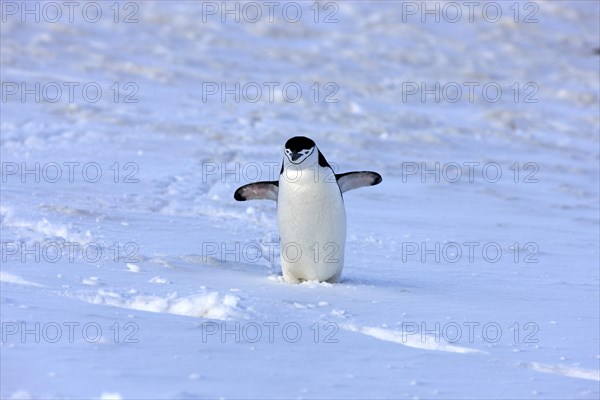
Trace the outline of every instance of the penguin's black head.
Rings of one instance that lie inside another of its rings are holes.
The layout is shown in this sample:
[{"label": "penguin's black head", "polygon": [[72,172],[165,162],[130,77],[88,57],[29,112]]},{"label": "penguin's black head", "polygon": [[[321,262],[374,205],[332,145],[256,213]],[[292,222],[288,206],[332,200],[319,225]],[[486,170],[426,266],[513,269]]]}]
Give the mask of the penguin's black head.
[{"label": "penguin's black head", "polygon": [[285,145],[285,154],[289,161],[293,164],[300,164],[314,152],[316,145],[314,141],[309,138],[302,136],[297,136],[288,140]]}]

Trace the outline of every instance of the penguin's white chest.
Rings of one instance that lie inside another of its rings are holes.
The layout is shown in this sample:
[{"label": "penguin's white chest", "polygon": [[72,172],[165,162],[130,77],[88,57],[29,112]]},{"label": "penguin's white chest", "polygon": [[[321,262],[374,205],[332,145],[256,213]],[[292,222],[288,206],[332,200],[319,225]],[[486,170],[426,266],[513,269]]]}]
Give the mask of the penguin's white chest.
[{"label": "penguin's white chest", "polygon": [[284,279],[289,282],[296,283],[305,280],[313,280],[338,282],[343,267],[346,232],[346,218],[344,205],[340,189],[330,170],[318,167],[317,171],[311,168],[280,175],[277,204],[278,221],[281,243],[281,262]]}]

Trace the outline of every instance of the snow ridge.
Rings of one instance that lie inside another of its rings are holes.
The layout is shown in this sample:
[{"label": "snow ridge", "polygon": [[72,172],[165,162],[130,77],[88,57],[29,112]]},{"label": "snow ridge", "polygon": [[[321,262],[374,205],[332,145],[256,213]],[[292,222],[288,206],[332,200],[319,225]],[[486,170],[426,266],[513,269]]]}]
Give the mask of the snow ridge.
[{"label": "snow ridge", "polygon": [[211,319],[224,320],[241,317],[242,313],[238,306],[239,298],[230,294],[222,295],[216,292],[210,292],[180,297],[176,293],[172,293],[165,296],[147,295],[141,295],[127,296],[114,291],[100,290],[93,294],[83,294],[79,293],[69,294],[69,296],[93,304],[98,304],[130,309],[159,313],[167,313],[192,317],[199,317]]},{"label": "snow ridge", "polygon": [[373,327],[362,327],[351,324],[342,324],[341,328],[354,332],[356,332],[382,340],[401,344],[409,347],[421,349],[456,353],[467,354],[473,353],[486,354],[488,353],[475,349],[452,345],[446,342],[436,341],[435,337],[430,335],[428,336],[414,335],[402,331]]}]

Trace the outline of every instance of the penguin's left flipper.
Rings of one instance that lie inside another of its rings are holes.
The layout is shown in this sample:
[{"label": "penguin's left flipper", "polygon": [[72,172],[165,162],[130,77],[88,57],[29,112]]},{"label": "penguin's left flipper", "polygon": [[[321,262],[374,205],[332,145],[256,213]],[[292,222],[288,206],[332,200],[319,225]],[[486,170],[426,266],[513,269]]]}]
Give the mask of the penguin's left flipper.
[{"label": "penguin's left flipper", "polygon": [[375,172],[369,171],[356,171],[354,172],[349,172],[335,175],[339,187],[342,193],[354,189],[366,186],[371,186],[379,184],[382,180],[381,175]]},{"label": "penguin's left flipper", "polygon": [[252,200],[259,199],[265,199],[277,201],[278,193],[278,181],[265,181],[261,182],[257,182],[249,184],[242,186],[235,191],[234,196],[235,200],[240,201]]}]

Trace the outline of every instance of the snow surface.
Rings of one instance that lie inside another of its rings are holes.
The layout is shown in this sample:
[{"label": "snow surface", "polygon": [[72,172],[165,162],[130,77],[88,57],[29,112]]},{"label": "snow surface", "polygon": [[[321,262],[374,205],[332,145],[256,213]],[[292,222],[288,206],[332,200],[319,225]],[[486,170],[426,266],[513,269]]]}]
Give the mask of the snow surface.
[{"label": "snow surface", "polygon": [[[22,20],[5,5],[21,6],[22,2],[2,2],[1,236],[2,246],[0,397],[10,398],[600,398],[599,297],[599,7],[597,2],[520,2],[518,22],[514,22],[510,2],[502,3],[503,17],[494,24],[482,18],[480,8],[469,23],[466,4],[456,2],[465,14],[458,23],[406,14],[406,2],[320,2],[319,22],[313,22],[314,3],[302,3],[303,19],[293,24],[276,12],[273,23],[265,15],[257,23],[228,21],[203,11],[203,4],[220,7],[222,2],[122,2],[117,24],[110,3],[99,2],[104,15],[96,24],[83,19],[78,8],[71,24],[66,6],[60,22]],[[257,165],[262,179],[276,179],[284,141],[295,135],[312,136],[328,160],[342,171],[370,169],[382,173],[383,184],[347,193],[348,237],[342,283],[285,284],[280,277],[275,203],[233,201],[235,188],[254,180]],[[265,91],[257,102],[209,96],[202,82],[249,83],[299,83],[303,98],[292,104],[278,90],[271,101]],[[462,86],[464,94],[457,103],[406,95],[406,82]],[[10,82],[33,88],[57,81],[65,91],[55,103],[51,85],[39,103],[31,93],[23,101]],[[487,101],[478,88],[471,102],[464,82],[497,83],[504,91],[498,102]],[[438,163],[453,177],[456,163],[464,167],[458,182],[419,174]],[[84,99],[80,88],[93,81],[104,91],[97,103]],[[481,178],[489,165],[503,172],[497,183]],[[337,84],[336,103],[325,102],[331,82]],[[337,7],[337,22],[326,24],[321,20]],[[64,82],[78,82],[72,102]],[[134,8],[138,23],[121,22]],[[522,20],[533,11],[538,22],[526,23]],[[136,86],[135,103],[123,102]],[[537,86],[536,103],[524,102]],[[478,243],[471,260],[468,253],[470,241]],[[34,169],[37,162],[41,172],[24,174],[21,168]],[[468,165],[475,165],[473,181],[468,180]],[[111,84],[121,88],[116,102]],[[103,175],[92,183],[96,166]],[[496,245],[503,253],[494,263]],[[321,86],[314,100],[314,82]],[[63,174],[55,180],[57,163]],[[515,102],[515,82],[521,90]]]}]

